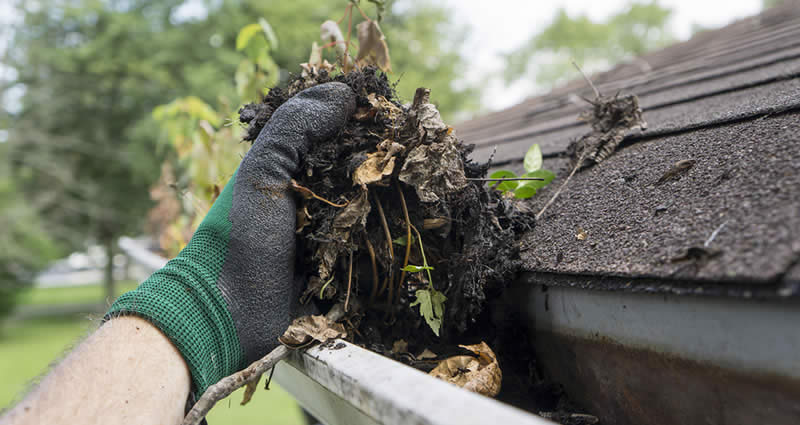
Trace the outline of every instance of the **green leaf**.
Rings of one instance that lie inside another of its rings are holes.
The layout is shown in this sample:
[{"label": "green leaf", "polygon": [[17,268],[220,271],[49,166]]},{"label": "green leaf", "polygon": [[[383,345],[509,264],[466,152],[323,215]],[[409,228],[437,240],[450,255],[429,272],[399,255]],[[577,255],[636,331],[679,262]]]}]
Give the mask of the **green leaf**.
[{"label": "green leaf", "polygon": [[[513,181],[491,182],[488,183],[490,187],[494,187],[504,193],[510,190],[514,191],[513,190],[517,187],[518,183],[517,181]],[[516,174],[508,170],[498,170],[490,175],[489,178],[512,178],[517,177]]]},{"label": "green leaf", "polygon": [[[408,236],[404,235],[393,240],[393,243],[398,245],[405,246],[406,246],[407,242],[407,237]],[[412,246],[416,243],[416,239],[412,234],[411,236],[411,242]]]},{"label": "green leaf", "polygon": [[555,174],[548,170],[541,169],[536,171],[527,173],[520,177],[526,177],[541,178],[545,180],[537,181],[535,180],[523,181],[520,186],[529,186],[534,188],[538,190],[539,189],[546,186],[554,180]]},{"label": "green leaf", "polygon": [[260,17],[258,22],[266,38],[268,43],[271,50],[278,50],[278,39],[274,31],[271,26],[266,19]]},{"label": "green leaf", "polygon": [[240,51],[246,48],[252,38],[260,31],[262,31],[262,26],[257,23],[255,24],[250,24],[242,28],[239,32],[236,39],[236,49]]},{"label": "green leaf", "polygon": [[411,272],[420,272],[426,270],[433,270],[434,268],[430,266],[421,266],[413,265],[409,264],[401,269],[402,271]]},{"label": "green leaf", "polygon": [[541,168],[543,161],[541,150],[539,144],[533,144],[529,149],[526,154],[524,158],[524,167],[527,172],[533,172],[538,170]]},{"label": "green leaf", "polygon": [[518,188],[513,192],[515,198],[522,199],[526,199],[531,197],[535,195],[537,191],[537,189],[531,186],[525,185]]},{"label": "green leaf", "polygon": [[428,289],[417,290],[415,293],[416,299],[409,307],[420,306],[420,313],[424,318],[436,336],[440,336],[439,335],[444,313],[444,303],[447,299],[444,294],[432,288]]}]

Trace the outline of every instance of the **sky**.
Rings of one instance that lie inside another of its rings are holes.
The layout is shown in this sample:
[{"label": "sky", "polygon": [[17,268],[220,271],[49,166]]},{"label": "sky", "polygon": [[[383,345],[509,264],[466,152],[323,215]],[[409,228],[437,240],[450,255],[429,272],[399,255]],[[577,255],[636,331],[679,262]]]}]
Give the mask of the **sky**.
[{"label": "sky", "polygon": [[[586,13],[591,19],[601,20],[623,9],[631,0],[438,0],[453,11],[452,20],[468,26],[468,38],[463,47],[463,52],[472,68],[465,75],[468,83],[483,85],[484,93],[481,104],[481,113],[511,106],[543,90],[530,79],[522,79],[508,87],[502,79],[503,61],[502,54],[510,52],[547,26],[558,7],[564,7],[571,16]],[[757,14],[762,8],[761,0],[706,1],[702,0],[659,0],[660,5],[673,9],[673,15],[670,22],[672,32],[682,40],[689,39],[693,25],[699,25],[705,28],[721,27],[737,19]],[[202,18],[202,0],[187,0],[183,13],[187,19]],[[8,4],[0,0],[0,25],[14,19],[13,12]],[[6,106],[10,99],[21,93],[0,93]],[[0,31],[0,53],[6,48],[7,41]],[[0,63],[0,78],[7,71]],[[0,132],[0,143],[5,138]]]},{"label": "sky", "polygon": [[[507,88],[502,79],[503,60],[501,55],[512,50],[546,27],[559,7],[564,7],[570,16],[586,14],[594,20],[601,20],[625,8],[630,0],[440,0],[453,10],[453,21],[467,24],[471,27],[469,38],[464,47],[469,63],[475,68],[470,74],[473,83],[483,84],[485,88],[481,110],[487,111],[500,109],[511,106],[536,93],[537,86],[530,80],[522,80]],[[727,1],[683,0],[660,0],[658,4],[673,9],[673,15],[670,22],[672,32],[681,40],[689,39],[693,23],[706,28],[721,27],[735,20],[758,14],[762,8],[762,0],[731,0]]]}]

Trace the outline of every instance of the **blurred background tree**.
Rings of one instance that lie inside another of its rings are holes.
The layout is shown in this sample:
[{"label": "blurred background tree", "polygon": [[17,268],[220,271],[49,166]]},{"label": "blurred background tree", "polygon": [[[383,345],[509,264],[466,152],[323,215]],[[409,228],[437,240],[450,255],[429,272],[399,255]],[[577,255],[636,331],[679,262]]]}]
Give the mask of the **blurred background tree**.
[{"label": "blurred background tree", "polygon": [[[109,298],[114,296],[112,265],[115,239],[120,235],[141,233],[147,212],[153,205],[148,191],[158,181],[164,159],[172,158],[179,176],[188,162],[177,161],[175,145],[156,142],[167,136],[151,114],[152,108],[189,95],[207,105],[213,104],[224,115],[236,110],[243,99],[236,94],[235,74],[242,58],[234,47],[238,30],[261,16],[268,17],[281,41],[280,47],[269,51],[281,83],[308,58],[310,43],[319,38],[319,24],[327,19],[338,19],[348,2],[233,0],[203,3],[178,0],[133,0],[122,2],[99,0],[51,0],[39,2],[19,1],[13,4],[21,19],[7,30],[11,35],[10,47],[5,53],[4,64],[14,70],[12,79],[4,84],[22,94],[10,105],[4,104],[10,176],[22,202],[37,206],[44,232],[68,250],[84,248],[90,240],[103,244],[109,256],[105,279]],[[409,100],[418,84],[429,86],[445,115],[477,108],[477,89],[452,84],[466,64],[456,51],[459,31],[447,19],[447,12],[430,1],[401,1],[382,25],[389,38],[403,39],[392,47],[399,93]],[[238,143],[214,149],[237,151]],[[222,130],[222,122],[213,129]]]},{"label": "blurred background tree", "polygon": [[675,39],[668,29],[667,24],[673,11],[658,4],[657,0],[647,2],[633,2],[624,10],[612,15],[604,21],[594,21],[585,15],[569,16],[563,7],[557,11],[550,25],[506,56],[505,79],[509,83],[534,73],[537,83],[549,87],[575,77],[572,60],[581,66],[588,74],[603,70],[621,61],[639,56],[651,50],[671,44]]}]

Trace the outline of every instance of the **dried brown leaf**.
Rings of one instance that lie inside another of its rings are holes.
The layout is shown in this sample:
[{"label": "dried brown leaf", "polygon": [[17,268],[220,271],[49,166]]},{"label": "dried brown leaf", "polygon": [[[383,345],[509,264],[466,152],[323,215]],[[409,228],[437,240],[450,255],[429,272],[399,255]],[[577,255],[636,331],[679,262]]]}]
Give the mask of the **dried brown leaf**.
[{"label": "dried brown leaf", "polygon": [[301,233],[305,226],[310,225],[312,217],[309,212],[306,205],[304,205],[296,210],[296,233]]},{"label": "dried brown leaf", "polygon": [[408,353],[408,344],[405,340],[401,339],[394,341],[391,352],[392,351],[393,354],[399,354]]},{"label": "dried brown leaf", "polygon": [[245,405],[250,402],[251,399],[257,389],[260,380],[262,375],[259,375],[256,379],[248,383],[246,386],[244,395],[240,405]]},{"label": "dried brown leaf", "polygon": [[363,65],[373,64],[385,72],[391,72],[391,66],[388,47],[383,34],[377,22],[373,21],[365,21],[357,25],[357,35],[359,42],[359,50],[356,61]]},{"label": "dried brown leaf", "polygon": [[464,355],[451,357],[440,362],[429,374],[435,377],[454,384],[473,392],[492,397],[497,395],[500,391],[502,379],[502,373],[495,355],[491,349],[484,341],[479,344],[459,346],[475,353],[478,357]]},{"label": "dried brown leaf", "polygon": [[396,121],[403,116],[403,111],[397,106],[383,96],[370,93],[367,98],[370,105],[374,108],[375,112],[393,121]]},{"label": "dried brown leaf", "polygon": [[435,353],[430,350],[426,348],[420,354],[415,357],[420,360],[433,359],[437,357]]},{"label": "dried brown leaf", "polygon": [[304,316],[294,320],[284,333],[279,339],[280,342],[290,348],[302,348],[316,341],[322,342],[346,336],[347,334],[342,324],[336,323],[329,320],[324,316]]},{"label": "dried brown leaf", "polygon": [[366,219],[371,209],[367,194],[367,190],[362,190],[356,198],[349,202],[349,203],[335,218],[333,222],[334,227],[340,229],[350,229],[356,225],[365,226],[366,224]]},{"label": "dried brown leaf", "polygon": [[353,181],[355,185],[362,185],[377,184],[384,187],[389,184],[383,180],[391,175],[394,169],[395,161],[395,157],[389,157],[387,161],[387,152],[378,151],[367,155],[367,159],[353,172]]}]

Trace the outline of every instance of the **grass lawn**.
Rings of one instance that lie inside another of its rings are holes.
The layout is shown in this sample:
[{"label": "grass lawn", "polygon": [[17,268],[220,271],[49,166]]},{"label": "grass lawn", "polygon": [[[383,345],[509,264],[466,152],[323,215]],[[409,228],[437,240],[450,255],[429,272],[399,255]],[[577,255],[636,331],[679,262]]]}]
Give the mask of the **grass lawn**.
[{"label": "grass lawn", "polygon": [[[23,320],[6,322],[0,330],[0,374],[0,409],[10,406],[33,382],[46,371],[51,363],[58,360],[97,324],[84,315]],[[264,425],[299,425],[304,423],[300,410],[289,395],[273,383],[270,391],[258,391],[247,406],[240,406],[241,391],[233,394],[230,401],[224,400],[213,409],[208,417],[211,424]],[[34,289],[25,295],[25,304],[50,305],[54,303],[90,303],[102,298],[102,287],[93,288],[86,287]],[[136,285],[129,283],[122,289],[126,290]]]},{"label": "grass lawn", "polygon": [[[19,300],[20,305],[44,305],[67,304],[81,304],[98,303],[104,300],[105,294],[103,285],[82,285],[80,286],[41,288],[32,288],[22,293]],[[135,288],[139,282],[127,281],[117,282],[116,289],[118,295]]]}]

